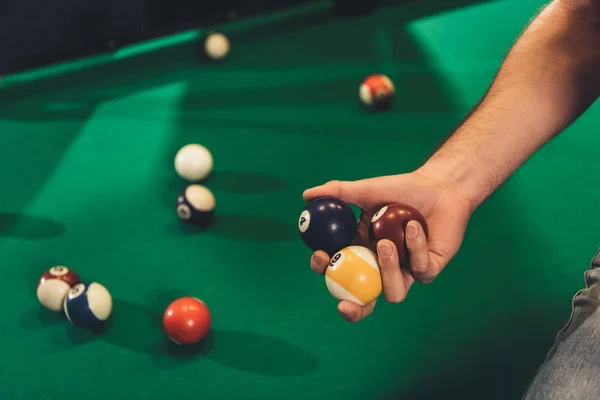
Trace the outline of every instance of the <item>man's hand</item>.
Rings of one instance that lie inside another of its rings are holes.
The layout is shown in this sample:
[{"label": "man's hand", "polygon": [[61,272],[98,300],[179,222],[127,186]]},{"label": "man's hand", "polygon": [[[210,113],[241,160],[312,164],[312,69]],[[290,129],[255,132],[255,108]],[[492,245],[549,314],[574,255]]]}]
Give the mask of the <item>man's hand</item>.
[{"label": "man's hand", "polygon": [[[439,180],[420,171],[407,174],[383,177],[351,182],[334,181],[305,191],[303,198],[307,201],[324,196],[333,196],[360,207],[362,211],[355,244],[364,246],[368,246],[368,229],[371,218],[382,206],[393,203],[405,203],[418,209],[426,219],[430,236],[426,238],[422,227],[415,220],[407,224],[406,243],[410,254],[409,265],[399,265],[397,249],[391,241],[383,240],[378,243],[377,249],[383,283],[383,293],[386,300],[393,303],[401,303],[415,280],[428,283],[435,279],[459,249],[473,206],[469,199]],[[362,307],[350,301],[343,301],[338,304],[338,309],[343,318],[351,322],[356,322],[369,315],[375,306],[375,302]],[[323,274],[329,261],[329,256],[324,251],[316,251],[311,258],[311,267],[316,273]]]}]

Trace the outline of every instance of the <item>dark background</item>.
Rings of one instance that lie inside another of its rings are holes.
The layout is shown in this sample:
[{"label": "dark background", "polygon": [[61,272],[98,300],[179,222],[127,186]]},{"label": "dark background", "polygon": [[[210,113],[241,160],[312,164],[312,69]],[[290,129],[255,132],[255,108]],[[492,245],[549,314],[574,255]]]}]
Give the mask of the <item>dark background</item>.
[{"label": "dark background", "polygon": [[[125,45],[194,28],[209,28],[213,25],[227,20],[241,18],[286,8],[303,3],[309,3],[313,0],[131,0],[0,0],[0,76],[62,61],[113,50]],[[352,15],[377,8],[378,0],[331,0],[332,11],[341,15]]]}]

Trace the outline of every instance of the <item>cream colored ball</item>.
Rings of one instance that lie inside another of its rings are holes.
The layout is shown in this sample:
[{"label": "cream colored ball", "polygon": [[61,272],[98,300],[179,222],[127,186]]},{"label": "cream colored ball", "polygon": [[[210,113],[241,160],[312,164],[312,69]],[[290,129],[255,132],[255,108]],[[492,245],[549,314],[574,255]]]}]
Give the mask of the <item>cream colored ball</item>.
[{"label": "cream colored ball", "polygon": [[229,54],[230,48],[230,42],[228,38],[223,34],[218,32],[209,34],[206,39],[204,45],[204,49],[206,54],[210,59],[215,60],[221,60]]},{"label": "cream colored ball", "polygon": [[211,152],[203,145],[193,143],[184,146],[177,152],[174,163],[177,174],[182,178],[188,181],[194,182],[203,180],[209,176],[212,171],[214,162]]}]

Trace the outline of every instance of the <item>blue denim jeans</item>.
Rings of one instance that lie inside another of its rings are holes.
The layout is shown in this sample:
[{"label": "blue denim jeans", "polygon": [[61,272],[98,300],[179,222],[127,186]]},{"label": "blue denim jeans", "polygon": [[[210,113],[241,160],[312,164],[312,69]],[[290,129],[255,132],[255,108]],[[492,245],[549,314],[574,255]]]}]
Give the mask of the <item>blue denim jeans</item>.
[{"label": "blue denim jeans", "polygon": [[555,344],[549,352],[544,363],[536,375],[524,398],[528,400],[565,400],[569,399],[585,400],[589,399],[600,400],[600,249],[592,261],[590,269],[585,272],[585,280],[586,288],[576,293],[573,299],[571,318],[562,330],[558,333]]}]

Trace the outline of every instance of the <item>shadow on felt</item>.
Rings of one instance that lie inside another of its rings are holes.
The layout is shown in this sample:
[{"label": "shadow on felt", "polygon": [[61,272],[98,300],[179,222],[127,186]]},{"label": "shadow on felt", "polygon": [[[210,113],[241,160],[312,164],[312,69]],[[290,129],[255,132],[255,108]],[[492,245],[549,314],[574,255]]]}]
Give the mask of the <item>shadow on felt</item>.
[{"label": "shadow on felt", "polygon": [[217,214],[211,230],[212,233],[229,239],[248,242],[280,242],[293,240],[297,238],[297,230],[295,226],[290,223],[286,223],[270,218],[266,217],[238,214],[225,214],[221,215]]},{"label": "shadow on felt", "polygon": [[5,213],[0,215],[0,237],[7,237],[32,240],[38,240],[54,238],[62,236],[65,231],[65,226],[60,222],[50,218],[21,213]]},{"label": "shadow on felt", "polygon": [[143,354],[151,355],[155,363],[162,368],[171,368],[185,363],[209,360],[227,367],[261,375],[274,376],[300,376],[314,371],[318,365],[318,359],[305,349],[280,339],[256,333],[232,330],[213,329],[203,341],[195,345],[181,346],[171,342],[165,335],[162,324],[162,311],[172,299],[181,296],[176,293],[166,293],[150,301],[150,306],[142,305],[126,301],[115,299],[112,316],[102,331],[96,333],[72,326],[65,319],[66,329],[66,340],[72,345],[81,345],[97,340],[101,340],[112,345]]},{"label": "shadow on felt", "polygon": [[555,315],[545,315],[533,311],[529,314],[513,316],[490,327],[458,352],[450,360],[432,360],[430,370],[406,387],[399,388],[386,398],[391,399],[418,400],[429,400],[447,398],[467,400],[478,400],[483,398],[493,400],[521,398],[524,394],[554,342],[554,338],[563,321]]}]

